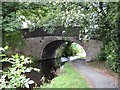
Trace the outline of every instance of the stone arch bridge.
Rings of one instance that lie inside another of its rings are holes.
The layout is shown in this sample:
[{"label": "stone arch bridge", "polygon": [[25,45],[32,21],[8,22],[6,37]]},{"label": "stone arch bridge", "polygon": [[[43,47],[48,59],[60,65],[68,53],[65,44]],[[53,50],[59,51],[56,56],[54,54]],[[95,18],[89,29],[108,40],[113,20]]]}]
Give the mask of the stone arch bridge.
[{"label": "stone arch bridge", "polygon": [[75,27],[76,28],[69,29],[69,31],[72,30],[74,30],[75,34],[73,34],[73,31],[69,32],[68,31],[69,35],[65,37],[66,39],[65,40],[63,39],[62,32],[64,30],[63,28],[59,28],[54,32],[51,34],[46,34],[48,33],[41,28],[35,30],[31,32],[30,33],[28,29],[24,29],[23,32],[24,38],[25,36],[26,46],[27,46],[24,50],[24,51],[26,54],[35,56],[41,59],[48,59],[55,58],[55,53],[56,49],[64,43],[67,42],[65,41],[66,40],[68,41],[72,41],[82,46],[84,49],[86,53],[86,61],[90,61],[94,59],[95,59],[95,57],[100,50],[101,45],[102,47],[102,42],[97,40],[95,40],[93,39],[86,42],[82,41],[79,40],[79,29]]}]

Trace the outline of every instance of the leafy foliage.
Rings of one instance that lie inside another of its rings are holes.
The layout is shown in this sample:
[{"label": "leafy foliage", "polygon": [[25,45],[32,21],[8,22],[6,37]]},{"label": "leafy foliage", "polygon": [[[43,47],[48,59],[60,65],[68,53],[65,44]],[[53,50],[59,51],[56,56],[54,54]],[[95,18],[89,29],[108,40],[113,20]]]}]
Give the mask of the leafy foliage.
[{"label": "leafy foliage", "polygon": [[99,54],[97,59],[100,60],[106,60],[108,64],[109,67],[110,65],[110,68],[116,72],[120,72],[120,70],[119,66],[120,66],[119,55],[116,53],[120,53],[118,51],[118,49],[120,45],[116,43],[120,42],[119,41],[116,36],[120,33],[118,31],[116,34],[117,29],[117,25],[116,23],[118,15],[118,6],[120,6],[116,3],[107,3],[106,11],[104,10],[101,11],[105,14],[100,15],[102,16],[100,17],[99,18],[99,31],[95,32],[99,34],[101,41],[102,39],[103,45],[103,46],[101,50],[101,53]]},{"label": "leafy foliage", "polygon": [[[90,3],[86,3],[70,2],[49,2],[47,3],[42,4],[38,3],[41,5],[39,8],[33,9],[26,9],[20,10],[17,12],[20,17],[21,17],[20,20],[22,22],[26,22],[28,26],[32,29],[39,27],[43,27],[47,32],[48,30],[48,33],[52,33],[58,26],[62,26],[67,28],[70,27],[80,27],[80,33],[84,35],[91,31],[92,29],[88,26],[90,26],[89,23],[91,17],[92,19],[93,12],[91,10],[93,9],[88,7],[91,7],[91,4]],[[35,6],[38,4],[34,3]],[[87,35],[90,36],[90,35],[91,34]],[[28,5],[30,4],[29,2]]]},{"label": "leafy foliage", "polygon": [[74,56],[78,54],[79,53],[79,49],[77,47],[76,49],[76,44],[72,44],[72,42],[67,42],[61,46],[57,51],[56,54],[57,52],[57,57],[65,57]]},{"label": "leafy foliage", "polygon": [[9,47],[5,47],[4,49],[2,48],[0,48],[0,56],[4,56],[5,57],[1,60],[0,61],[1,62],[7,62],[12,64],[12,66],[5,68],[7,69],[3,68],[3,70],[1,70],[2,75],[0,81],[0,86],[1,90],[3,88],[29,88],[29,84],[33,84],[35,82],[29,78],[28,79],[25,75],[26,72],[31,72],[31,70],[34,70],[39,71],[39,69],[34,68],[30,67],[26,67],[26,65],[32,63],[32,59],[31,61],[29,57],[28,59],[26,56],[26,59],[23,55],[21,56],[17,55],[19,54],[13,55],[11,56],[13,57],[8,57],[4,54],[5,50]]},{"label": "leafy foliage", "polygon": [[3,2],[2,5],[1,9],[2,13],[2,25],[3,39],[3,46],[6,46],[7,45],[11,47],[12,48],[18,47],[22,47],[23,45],[22,46],[23,40],[22,33],[19,31],[18,31],[20,28],[21,23],[19,22],[19,18],[16,12],[19,8],[20,3],[14,2]]},{"label": "leafy foliage", "polygon": [[11,48],[15,48],[13,49],[16,50],[14,49],[19,47],[19,49],[25,46],[24,41],[25,43],[22,33],[19,31],[11,31],[7,32],[3,32],[3,46],[7,45],[11,47]]}]

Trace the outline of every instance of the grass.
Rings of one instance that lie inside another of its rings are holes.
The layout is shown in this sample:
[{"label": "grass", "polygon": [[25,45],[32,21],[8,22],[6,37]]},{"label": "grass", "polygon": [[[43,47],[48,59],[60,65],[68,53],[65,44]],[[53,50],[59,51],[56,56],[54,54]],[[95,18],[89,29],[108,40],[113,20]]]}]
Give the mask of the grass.
[{"label": "grass", "polygon": [[46,83],[41,86],[41,88],[89,88],[89,86],[83,77],[76,71],[74,69],[70,63],[66,63],[64,67],[63,73],[56,77],[50,82],[52,83]]}]

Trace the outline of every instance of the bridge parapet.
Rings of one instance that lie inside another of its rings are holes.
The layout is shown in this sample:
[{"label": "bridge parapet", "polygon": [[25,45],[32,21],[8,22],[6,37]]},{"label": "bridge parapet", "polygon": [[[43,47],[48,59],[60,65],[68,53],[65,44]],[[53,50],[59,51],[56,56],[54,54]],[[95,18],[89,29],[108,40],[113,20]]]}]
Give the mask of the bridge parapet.
[{"label": "bridge parapet", "polygon": [[[42,37],[47,36],[60,36],[73,37],[79,37],[79,35],[80,27],[69,27],[67,28],[61,27],[60,26],[55,28],[57,29],[51,33],[47,33],[47,31],[46,31],[42,28],[38,28],[32,31],[28,30],[30,29],[25,29],[21,30],[25,38],[39,37],[40,37],[44,36]],[[63,32],[64,30],[64,34]]]}]

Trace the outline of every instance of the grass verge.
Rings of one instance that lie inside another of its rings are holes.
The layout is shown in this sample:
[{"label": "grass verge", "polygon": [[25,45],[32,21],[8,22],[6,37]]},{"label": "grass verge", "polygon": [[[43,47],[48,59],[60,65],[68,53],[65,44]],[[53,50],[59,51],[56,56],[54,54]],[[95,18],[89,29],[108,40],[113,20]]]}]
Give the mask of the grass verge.
[{"label": "grass verge", "polygon": [[74,69],[70,63],[66,63],[64,67],[63,73],[56,77],[50,82],[52,83],[46,83],[41,86],[41,88],[89,88],[89,86],[84,78],[76,71]]}]

